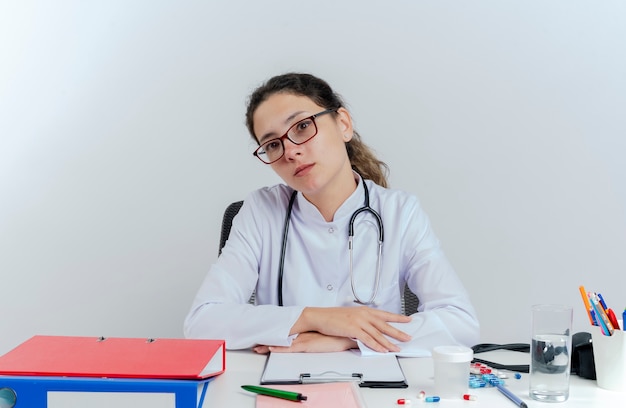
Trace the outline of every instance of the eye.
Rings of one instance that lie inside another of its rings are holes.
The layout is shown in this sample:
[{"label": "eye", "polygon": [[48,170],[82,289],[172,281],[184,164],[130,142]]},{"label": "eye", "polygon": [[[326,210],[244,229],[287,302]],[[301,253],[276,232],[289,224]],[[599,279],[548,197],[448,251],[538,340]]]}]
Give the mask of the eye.
[{"label": "eye", "polygon": [[277,151],[281,149],[281,145],[280,140],[276,139],[268,142],[264,145],[264,149],[268,154]]},{"label": "eye", "polygon": [[304,119],[296,124],[295,129],[295,131],[299,133],[303,133],[307,131],[307,130],[313,123],[312,119]]}]

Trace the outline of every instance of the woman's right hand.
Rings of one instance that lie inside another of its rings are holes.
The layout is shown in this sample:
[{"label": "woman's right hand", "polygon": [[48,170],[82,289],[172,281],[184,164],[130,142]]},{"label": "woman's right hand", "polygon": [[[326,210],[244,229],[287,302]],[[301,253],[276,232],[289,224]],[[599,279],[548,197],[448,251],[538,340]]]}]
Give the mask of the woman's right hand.
[{"label": "woman's right hand", "polygon": [[397,352],[401,349],[384,336],[388,336],[402,342],[412,340],[408,334],[390,325],[389,322],[405,323],[410,321],[411,317],[362,306],[357,307],[333,307],[329,308],[317,307],[306,307],[292,328],[291,334],[315,331],[326,335],[344,337],[358,340],[368,347],[378,352]]}]

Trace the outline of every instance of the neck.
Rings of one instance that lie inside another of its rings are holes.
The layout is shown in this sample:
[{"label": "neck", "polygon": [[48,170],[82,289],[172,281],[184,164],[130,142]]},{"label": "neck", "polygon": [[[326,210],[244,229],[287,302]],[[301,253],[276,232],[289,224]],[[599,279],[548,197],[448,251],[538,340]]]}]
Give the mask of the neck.
[{"label": "neck", "polygon": [[327,188],[321,193],[314,196],[305,195],[305,198],[315,206],[320,212],[324,219],[328,222],[333,221],[334,215],[339,207],[346,201],[355,190],[357,186],[357,182],[351,169],[350,172],[344,175],[338,176],[334,183]]}]

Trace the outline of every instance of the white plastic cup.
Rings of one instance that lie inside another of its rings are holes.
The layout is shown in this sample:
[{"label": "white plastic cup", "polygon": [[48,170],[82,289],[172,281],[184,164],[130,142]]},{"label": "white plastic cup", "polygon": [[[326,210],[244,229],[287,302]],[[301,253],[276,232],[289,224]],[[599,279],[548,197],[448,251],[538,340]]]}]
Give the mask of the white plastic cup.
[{"label": "white plastic cup", "polygon": [[[596,377],[598,387],[609,390],[626,392],[626,332],[619,330],[615,330],[612,336],[607,336],[603,334],[599,326],[593,326],[591,330]],[[620,328],[623,328],[623,322],[619,320]]]},{"label": "white plastic cup", "polygon": [[461,346],[438,346],[433,348],[432,353],[434,368],[435,394],[441,398],[449,398],[460,399],[463,395],[468,393],[469,384],[470,364],[473,357],[473,349]]}]

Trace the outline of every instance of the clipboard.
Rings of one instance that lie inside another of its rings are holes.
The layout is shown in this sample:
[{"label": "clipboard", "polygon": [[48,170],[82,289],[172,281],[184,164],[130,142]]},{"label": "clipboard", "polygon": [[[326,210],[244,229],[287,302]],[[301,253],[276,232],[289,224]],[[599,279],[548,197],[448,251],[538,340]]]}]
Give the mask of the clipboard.
[{"label": "clipboard", "polygon": [[364,357],[352,351],[325,353],[270,353],[266,362],[260,383],[264,385],[273,384],[302,384],[353,381],[361,387],[374,388],[408,388],[408,383],[396,356],[392,354],[384,354]]}]

